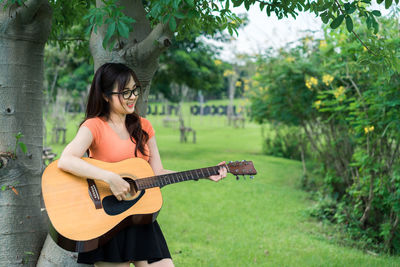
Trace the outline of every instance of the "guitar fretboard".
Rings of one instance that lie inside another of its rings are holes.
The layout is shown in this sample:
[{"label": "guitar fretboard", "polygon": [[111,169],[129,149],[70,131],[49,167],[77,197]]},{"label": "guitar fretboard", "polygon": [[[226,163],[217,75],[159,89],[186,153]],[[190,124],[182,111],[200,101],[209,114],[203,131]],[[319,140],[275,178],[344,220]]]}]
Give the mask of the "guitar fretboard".
[{"label": "guitar fretboard", "polygon": [[148,188],[159,187],[163,187],[163,186],[175,183],[192,180],[196,180],[208,177],[212,175],[218,174],[219,166],[210,167],[192,170],[162,175],[149,177],[145,178],[137,179],[135,181],[138,190],[143,190]]}]

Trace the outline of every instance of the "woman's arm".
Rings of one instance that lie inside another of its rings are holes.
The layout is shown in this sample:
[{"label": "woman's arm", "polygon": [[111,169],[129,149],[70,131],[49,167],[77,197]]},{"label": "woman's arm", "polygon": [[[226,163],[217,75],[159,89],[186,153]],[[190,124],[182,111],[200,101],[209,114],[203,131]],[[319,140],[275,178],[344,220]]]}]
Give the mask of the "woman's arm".
[{"label": "woman's arm", "polygon": [[147,144],[149,149],[150,156],[149,161],[150,165],[152,168],[156,176],[157,175],[161,175],[171,173],[173,173],[177,171],[168,170],[164,169],[162,164],[158,148],[155,137],[154,135],[152,138],[150,138]]},{"label": "woman's arm", "polygon": [[[155,174],[155,175],[159,175],[171,173],[174,173],[175,171],[168,170],[164,169],[161,160],[158,148],[155,137],[154,135],[153,137],[149,139],[148,144],[149,149],[150,153],[150,157],[149,162]],[[218,181],[225,177],[226,177],[227,171],[226,167],[222,166],[226,162],[222,162],[217,165],[221,165],[220,170],[219,168],[219,173],[220,174],[211,176],[208,178],[214,181]]]},{"label": "woman's arm", "polygon": [[101,180],[109,184],[111,190],[118,200],[126,199],[126,195],[130,190],[130,185],[117,174],[97,167],[81,159],[81,158],[90,146],[93,140],[92,132],[85,126],[82,126],[79,130],[74,139],[67,145],[62,153],[58,162],[58,166],[59,168],[76,176],[94,179]]}]

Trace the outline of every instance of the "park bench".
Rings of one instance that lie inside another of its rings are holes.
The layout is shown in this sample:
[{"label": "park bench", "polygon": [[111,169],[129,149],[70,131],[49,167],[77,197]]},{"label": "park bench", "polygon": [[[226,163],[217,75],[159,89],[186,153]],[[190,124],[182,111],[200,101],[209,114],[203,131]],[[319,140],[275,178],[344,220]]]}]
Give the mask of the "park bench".
[{"label": "park bench", "polygon": [[53,143],[58,143],[61,135],[62,135],[62,144],[65,144],[66,142],[66,128],[62,127],[55,127],[52,129],[53,133]]},{"label": "park bench", "polygon": [[245,126],[245,118],[241,115],[237,115],[232,118],[234,128],[240,128],[238,127],[244,128]]},{"label": "park bench", "polygon": [[49,147],[44,147],[43,150],[42,159],[44,164],[47,165],[51,163],[57,155],[57,154],[51,151],[53,150]]},{"label": "park bench", "polygon": [[185,143],[187,142],[188,136],[191,132],[192,133],[193,139],[193,143],[196,143],[196,132],[193,128],[187,127],[180,127],[180,141],[181,143]]},{"label": "park bench", "polygon": [[177,118],[165,117],[162,122],[163,122],[163,126],[167,128],[171,127],[172,128],[177,128],[178,123],[178,119]]}]

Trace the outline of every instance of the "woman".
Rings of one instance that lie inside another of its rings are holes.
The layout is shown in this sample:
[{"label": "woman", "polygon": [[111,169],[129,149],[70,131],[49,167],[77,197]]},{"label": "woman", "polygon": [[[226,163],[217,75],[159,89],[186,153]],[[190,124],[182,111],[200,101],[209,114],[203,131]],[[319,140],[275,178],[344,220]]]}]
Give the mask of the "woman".
[{"label": "woman", "polygon": [[[89,95],[86,116],[74,139],[64,149],[58,163],[58,167],[77,176],[101,180],[109,184],[112,192],[119,201],[126,200],[129,196],[130,185],[117,174],[97,167],[80,159],[88,149],[92,158],[108,162],[116,162],[133,157],[140,157],[148,161],[156,175],[171,173],[174,171],[165,170],[162,165],[152,125],[146,119],[139,117],[135,111],[135,105],[141,91],[140,84],[134,72],[125,65],[117,63],[106,63],[97,70],[93,79]],[[94,251],[79,253],[78,258],[79,263],[95,264],[95,266],[129,266],[131,261],[136,267],[153,266],[174,266],[167,245],[157,221],[151,224],[130,226],[120,232],[108,242]],[[216,182],[226,176],[226,168],[221,166],[218,175],[208,177]]]}]

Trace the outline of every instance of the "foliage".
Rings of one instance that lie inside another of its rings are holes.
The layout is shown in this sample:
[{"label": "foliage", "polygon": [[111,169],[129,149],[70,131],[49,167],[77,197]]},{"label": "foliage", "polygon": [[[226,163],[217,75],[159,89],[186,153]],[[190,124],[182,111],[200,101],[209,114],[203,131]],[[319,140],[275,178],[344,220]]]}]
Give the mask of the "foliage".
[{"label": "foliage", "polygon": [[67,49],[61,49],[57,44],[54,46],[50,44],[45,47],[45,59],[46,63],[45,68],[45,82],[46,94],[49,98],[51,102],[55,101],[59,89],[67,90],[73,98],[78,100],[82,97],[82,93],[87,92],[87,86],[90,85],[93,75],[93,65],[90,63],[89,56],[84,54],[80,54],[73,43],[69,52]]},{"label": "foliage", "polygon": [[[340,0],[327,1],[294,0],[290,1],[224,0],[215,2],[204,0],[165,0],[163,1],[143,1],[147,17],[153,26],[159,23],[167,24],[171,32],[176,32],[179,40],[187,39],[191,34],[203,32],[212,36],[219,31],[227,30],[230,35],[237,34],[237,29],[243,22],[241,18],[231,11],[231,4],[233,7],[244,6],[248,11],[251,6],[256,5],[269,16],[274,13],[279,19],[290,16],[296,18],[299,12],[310,12],[320,17],[323,23],[329,24],[332,29],[338,28],[344,21],[349,32],[353,32],[354,20],[362,20],[369,29],[373,28],[375,33],[378,33],[379,25],[376,18],[381,15],[379,10],[370,10],[372,0],[365,0],[349,2],[344,2]],[[107,31],[102,46],[112,49],[116,42],[120,43],[122,38],[128,38],[130,32],[134,31],[134,19],[124,14],[124,7],[118,4],[119,0],[102,0],[102,5],[95,7],[95,0],[82,0],[66,1],[48,0],[54,10],[50,41],[58,42],[61,47],[69,47],[69,41],[78,39],[83,41],[76,48],[84,51],[83,47],[88,41],[86,36],[94,29],[95,33],[100,26],[106,25]],[[0,0],[0,3],[4,3],[4,9],[13,6],[21,6],[25,5],[26,0]],[[384,4],[386,9],[398,4],[400,0],[378,0],[377,4]],[[67,31],[74,25],[82,25],[86,30],[75,31],[72,36]]]},{"label": "foliage", "polygon": [[[276,53],[269,51],[258,60],[258,72],[254,77],[256,88],[248,93],[252,101],[252,118],[261,123],[271,120],[291,125],[298,125],[303,128],[313,152],[313,158],[321,164],[321,173],[324,177],[324,184],[320,189],[323,196],[316,216],[334,221],[344,226],[347,232],[355,239],[368,241],[369,246],[400,254],[400,229],[399,225],[400,209],[400,159],[400,115],[398,111],[400,106],[400,77],[399,73],[400,39],[397,29],[398,21],[394,19],[380,19],[383,26],[378,36],[373,36],[367,27],[361,25],[356,27],[358,35],[348,35],[344,26],[335,31],[326,29],[325,40],[314,40],[308,37],[302,40],[302,44],[291,49],[281,50]],[[358,40],[357,36],[367,41],[367,47],[376,53],[369,53]]]},{"label": "foliage", "polygon": [[223,83],[223,70],[215,56],[217,52],[217,48],[211,45],[206,44],[199,39],[193,40],[186,40],[175,42],[170,49],[160,56],[160,66],[154,78],[152,85],[152,92],[161,92],[169,100],[173,102],[177,102],[181,100],[181,96],[180,91],[177,92],[171,87],[184,85],[195,90],[201,90],[204,92],[215,92],[222,89]]},{"label": "foliage", "polygon": [[271,129],[267,131],[266,135],[263,142],[263,150],[265,154],[278,157],[282,157],[302,161],[301,151],[307,151],[305,147],[304,133],[300,127],[292,126],[288,126],[284,124],[278,124]]}]

